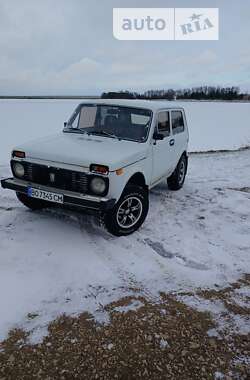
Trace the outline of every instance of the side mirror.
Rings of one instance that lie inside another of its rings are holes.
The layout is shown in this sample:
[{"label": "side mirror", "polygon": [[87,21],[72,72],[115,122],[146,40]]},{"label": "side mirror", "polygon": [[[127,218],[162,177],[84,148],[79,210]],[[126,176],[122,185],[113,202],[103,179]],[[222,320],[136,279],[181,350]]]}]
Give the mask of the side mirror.
[{"label": "side mirror", "polygon": [[68,127],[67,126],[67,122],[64,122],[64,128]]},{"label": "side mirror", "polygon": [[164,135],[160,133],[156,132],[154,132],[153,137],[154,140],[163,140],[164,139]]}]

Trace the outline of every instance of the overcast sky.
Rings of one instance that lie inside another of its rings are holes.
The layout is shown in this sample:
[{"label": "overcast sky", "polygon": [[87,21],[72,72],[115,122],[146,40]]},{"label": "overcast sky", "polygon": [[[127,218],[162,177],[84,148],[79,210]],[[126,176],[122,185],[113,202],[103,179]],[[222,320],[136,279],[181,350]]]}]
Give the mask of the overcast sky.
[{"label": "overcast sky", "polygon": [[[250,0],[177,0],[173,1],[161,0],[115,0],[0,0],[0,95],[55,94],[96,95],[103,91],[125,89],[141,91],[147,89],[175,87],[179,88],[201,84],[239,85],[241,89],[250,91]],[[120,41],[113,38],[112,23],[112,15],[113,7],[220,7],[220,41]]]}]

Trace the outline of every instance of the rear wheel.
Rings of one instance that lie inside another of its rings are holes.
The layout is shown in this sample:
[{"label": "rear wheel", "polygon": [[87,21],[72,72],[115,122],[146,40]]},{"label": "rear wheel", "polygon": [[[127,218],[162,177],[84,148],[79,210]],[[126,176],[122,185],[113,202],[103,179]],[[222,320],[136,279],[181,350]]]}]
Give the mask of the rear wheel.
[{"label": "rear wheel", "polygon": [[40,210],[49,206],[48,202],[43,201],[38,199],[36,199],[29,197],[25,194],[17,192],[16,193],[17,197],[19,201],[27,207],[32,210]]},{"label": "rear wheel", "polygon": [[187,170],[187,166],[188,162],[187,158],[185,154],[183,154],[179,161],[175,170],[171,176],[167,179],[169,189],[174,190],[178,190],[182,187],[184,183]]},{"label": "rear wheel", "polygon": [[148,195],[147,191],[143,188],[139,186],[129,185],[125,190],[122,196],[113,209],[104,215],[104,224],[107,230],[111,233],[116,236],[123,236],[128,235],[134,232],[141,226],[145,219],[147,215],[149,206]]}]

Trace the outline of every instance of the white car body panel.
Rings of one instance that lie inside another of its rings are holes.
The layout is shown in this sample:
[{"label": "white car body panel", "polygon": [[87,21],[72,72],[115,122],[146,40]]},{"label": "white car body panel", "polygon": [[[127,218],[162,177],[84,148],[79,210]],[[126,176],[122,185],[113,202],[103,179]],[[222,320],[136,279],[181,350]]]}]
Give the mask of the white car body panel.
[{"label": "white car body panel", "polygon": [[130,164],[145,157],[146,152],[146,148],[145,144],[123,140],[114,139],[101,136],[96,136],[84,134],[68,133],[61,133],[34,141],[15,148],[17,150],[24,150],[27,158],[43,160],[60,163],[65,163],[87,168],[93,163],[98,164],[107,165],[111,171],[113,171]]},{"label": "white car body panel", "polygon": [[[146,142],[140,142],[121,140],[104,136],[61,132],[55,135],[33,141],[16,147],[14,150],[24,151],[26,156],[25,161],[84,172],[89,172],[89,168],[91,164],[95,164],[104,165],[109,167],[109,191],[107,197],[118,200],[130,178],[136,173],[140,173],[144,176],[146,185],[151,188],[171,174],[174,170],[183,152],[187,152],[188,138],[188,132],[184,109],[177,107],[176,102],[149,101],[139,100],[87,100],[82,104],[109,104],[148,109],[153,112],[152,122],[148,138]],[[166,110],[170,111],[173,110],[181,110],[184,116],[185,128],[185,132],[173,136],[171,131],[171,135],[163,140],[154,141],[152,136],[156,127],[157,112]],[[169,146],[169,141],[174,138],[176,142],[173,148]],[[117,175],[116,170],[123,168],[123,175]]]}]

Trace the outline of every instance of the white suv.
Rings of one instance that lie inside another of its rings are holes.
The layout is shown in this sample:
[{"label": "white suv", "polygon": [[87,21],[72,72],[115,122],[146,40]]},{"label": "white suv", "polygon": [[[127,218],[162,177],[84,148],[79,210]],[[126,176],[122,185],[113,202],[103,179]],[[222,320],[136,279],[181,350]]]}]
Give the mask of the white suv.
[{"label": "white suv", "polygon": [[117,236],[127,235],[138,229],[142,224],[147,216],[149,204],[148,193],[151,188],[167,178],[168,185],[171,190],[177,190],[181,188],[184,182],[187,170],[188,158],[187,152],[188,140],[188,130],[184,110],[174,102],[134,100],[88,100],[78,106],[68,122],[64,123],[64,130],[58,134],[31,142],[15,148],[12,153],[11,166],[14,178],[5,179],[1,181],[2,187],[15,190],[18,198],[22,203],[33,210],[55,205],[70,207],[97,213],[101,218],[108,231]]}]

